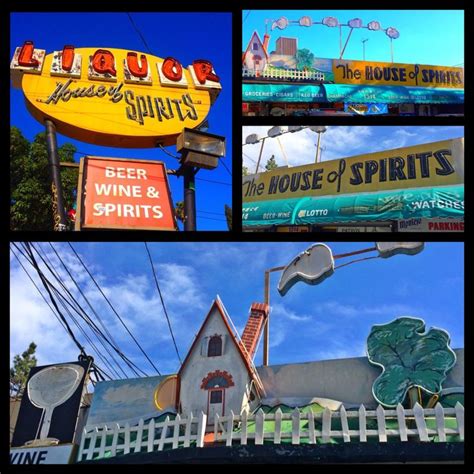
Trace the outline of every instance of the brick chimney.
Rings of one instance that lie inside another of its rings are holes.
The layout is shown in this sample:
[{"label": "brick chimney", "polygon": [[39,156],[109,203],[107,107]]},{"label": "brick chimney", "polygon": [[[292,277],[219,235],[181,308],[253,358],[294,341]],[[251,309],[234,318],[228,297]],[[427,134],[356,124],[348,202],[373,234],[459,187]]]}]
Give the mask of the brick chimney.
[{"label": "brick chimney", "polygon": [[249,318],[241,338],[241,343],[245,349],[244,354],[249,356],[250,360],[252,360],[257,348],[257,344],[264,325],[264,323],[269,313],[269,305],[262,303],[252,303],[250,310]]},{"label": "brick chimney", "polygon": [[263,48],[267,54],[268,56],[268,46],[270,38],[270,35],[269,35],[266,33],[265,32],[263,44]]}]

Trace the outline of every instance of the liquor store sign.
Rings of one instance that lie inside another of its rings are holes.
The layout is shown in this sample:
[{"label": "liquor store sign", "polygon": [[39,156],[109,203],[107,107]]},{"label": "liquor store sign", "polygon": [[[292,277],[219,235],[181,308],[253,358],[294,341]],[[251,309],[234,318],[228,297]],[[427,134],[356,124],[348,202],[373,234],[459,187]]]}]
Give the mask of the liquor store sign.
[{"label": "liquor store sign", "polygon": [[243,177],[243,203],[301,197],[313,197],[329,195],[338,195],[428,187],[455,185],[464,183],[464,148],[463,139],[452,139],[431,143],[389,150],[292,168],[281,168],[266,172]]},{"label": "liquor store sign", "polygon": [[155,161],[95,157],[87,156],[81,160],[79,182],[79,193],[78,197],[79,213],[76,219],[76,230],[89,229],[178,230],[164,163]]},{"label": "liquor store sign", "polygon": [[69,45],[60,50],[47,55],[45,50],[37,49],[31,41],[27,41],[16,49],[10,65],[13,86],[23,89],[27,107],[34,117],[42,123],[47,118],[52,119],[60,133],[79,140],[99,145],[136,148],[175,145],[177,135],[185,128],[195,128],[203,122],[221,89],[220,81],[210,61],[198,59],[186,68],[174,57],[161,58],[140,52],[110,48],[77,48]]}]

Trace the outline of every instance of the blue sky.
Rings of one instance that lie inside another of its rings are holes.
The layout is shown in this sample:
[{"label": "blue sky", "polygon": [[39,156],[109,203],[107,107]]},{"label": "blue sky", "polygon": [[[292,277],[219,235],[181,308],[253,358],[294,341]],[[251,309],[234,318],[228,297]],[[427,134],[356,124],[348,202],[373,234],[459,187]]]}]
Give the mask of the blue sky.
[{"label": "blue sky", "polygon": [[[321,139],[321,145],[322,149],[321,158],[324,161],[407,146],[433,142],[453,138],[459,138],[464,136],[464,128],[460,126],[329,126]],[[293,166],[313,163],[315,159],[317,138],[317,134],[308,129],[293,133],[288,133],[279,137],[284,153],[276,138],[266,139],[259,170],[273,154],[277,163],[280,166],[287,164]],[[256,169],[261,143],[243,146],[243,164],[253,173]],[[269,126],[248,126],[243,128],[243,141],[248,135],[256,133],[266,137]]]},{"label": "blue sky", "polygon": [[[279,273],[272,273],[271,281],[270,365],[365,355],[365,342],[372,325],[386,323],[400,316],[412,316],[424,319],[427,326],[443,328],[451,334],[453,348],[464,347],[464,252],[462,243],[426,243],[424,251],[415,256],[398,255],[388,259],[377,259],[356,263],[340,269],[318,286],[298,283],[282,298],[277,291]],[[168,243],[149,243],[163,295],[175,334],[181,357],[185,356],[215,297],[219,293],[240,335],[246,323],[251,302],[263,302],[264,270],[286,264],[314,242],[280,243]],[[76,249],[130,328],[162,373],[167,374],[176,372],[179,366],[153,280],[144,243],[73,243]],[[31,340],[38,344],[38,364],[65,362],[77,358],[77,350],[32,285],[15,259],[11,255],[10,316],[10,358],[26,349]],[[56,248],[128,357],[152,376],[151,367],[119,324],[65,243],[53,243]],[[374,243],[328,243],[335,254],[371,247]],[[36,244],[55,262],[56,258],[46,243]],[[261,346],[255,358],[256,365],[262,365]],[[65,275],[58,263],[57,270]]]},{"label": "blue sky", "polygon": [[[450,66],[464,64],[464,14],[462,10],[289,10],[250,10],[244,10],[243,15],[243,36],[242,49],[246,48],[251,35],[255,29],[262,39],[265,32],[265,19],[275,20],[283,16],[290,20],[298,20],[303,16],[309,16],[315,21],[319,21],[328,16],[336,17],[340,23],[345,23],[354,18],[361,18],[364,26],[373,20],[379,21],[383,28],[394,27],[400,32],[400,38],[393,40],[394,62]],[[276,39],[281,36],[298,38],[298,48],[308,48],[319,58],[339,58],[339,28],[316,25],[309,27],[302,27],[298,25],[292,25],[283,30],[276,29],[271,32],[271,21],[268,26],[268,31],[271,37],[269,50],[274,52]],[[362,40],[368,38],[365,44],[366,61],[390,62],[390,40],[383,31],[372,31],[364,29],[354,29],[343,57],[344,59],[363,60]],[[343,45],[350,29],[346,26],[343,30]]]},{"label": "blue sky", "polygon": [[[228,169],[232,172],[232,152],[231,113],[232,107],[231,84],[231,15],[227,13],[131,13],[132,17],[154,55],[162,58],[173,56],[186,67],[196,59],[207,59],[211,61],[221,80],[223,90],[208,115],[210,127],[209,132],[226,136],[227,155],[224,159]],[[12,13],[11,20],[10,56],[12,58],[15,47],[22,45],[25,40],[33,40],[36,47],[46,50],[47,55],[69,43],[77,47],[121,48],[147,52],[142,40],[133,27],[126,13]],[[201,170],[197,176],[196,189],[198,230],[227,230],[224,214],[224,205],[232,204],[232,178],[222,163],[215,171]],[[157,149],[123,149],[95,146],[58,135],[58,145],[71,142],[83,153],[100,156],[138,158],[164,161],[168,168],[177,168],[177,161]],[[44,127],[31,116],[25,106],[21,90],[11,88],[10,124],[19,127],[28,140],[32,140],[37,133],[44,131]],[[183,180],[170,176],[170,183],[174,202],[183,199]],[[221,182],[226,184],[212,183],[201,179]],[[175,153],[175,147],[168,147],[169,151]],[[74,157],[78,161],[81,155]]]}]

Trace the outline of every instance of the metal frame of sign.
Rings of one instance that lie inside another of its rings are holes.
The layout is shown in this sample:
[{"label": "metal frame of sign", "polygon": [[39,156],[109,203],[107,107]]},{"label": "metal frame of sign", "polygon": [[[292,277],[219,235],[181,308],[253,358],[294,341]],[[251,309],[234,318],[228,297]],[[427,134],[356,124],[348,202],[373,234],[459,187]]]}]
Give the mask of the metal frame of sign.
[{"label": "metal frame of sign", "polygon": [[128,230],[146,230],[169,231],[178,230],[178,227],[174,210],[173,202],[171,196],[171,190],[168,179],[168,174],[165,163],[161,161],[157,161],[138,159],[134,159],[107,157],[100,157],[95,155],[93,156],[84,156],[80,161],[78,181],[77,210],[75,225],[75,231],[88,230],[93,230],[97,229],[104,230],[127,230],[123,226],[111,225],[107,226],[93,225],[95,226],[88,225],[86,226],[82,225],[82,220],[84,213],[84,188],[87,182],[87,173],[86,160],[95,159],[126,162],[133,163],[160,164],[164,167],[164,172],[169,204],[172,211],[172,215],[175,229],[156,227],[136,227]]}]

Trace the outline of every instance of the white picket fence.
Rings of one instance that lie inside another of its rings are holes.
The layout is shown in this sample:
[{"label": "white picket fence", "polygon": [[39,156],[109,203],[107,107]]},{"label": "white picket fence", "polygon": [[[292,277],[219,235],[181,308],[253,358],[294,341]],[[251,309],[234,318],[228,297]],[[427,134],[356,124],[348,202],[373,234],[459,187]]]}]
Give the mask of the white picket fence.
[{"label": "white picket fence", "polygon": [[167,444],[170,449],[176,449],[180,447],[189,447],[192,443],[199,447],[203,447],[207,418],[203,412],[196,418],[191,413],[189,417],[182,417],[178,414],[174,420],[170,420],[168,415],[163,422],[158,423],[153,419],[146,424],[141,418],[137,426],[131,426],[127,423],[123,425],[117,424],[103,424],[85,427],[83,433],[78,454],[77,461],[89,460],[132,453],[162,451]]},{"label": "white picket fence", "polygon": [[266,68],[264,71],[257,74],[255,70],[246,68],[242,68],[242,77],[260,77],[272,79],[282,79],[301,80],[305,80],[324,81],[324,73],[317,71],[302,70],[294,69],[286,69]]},{"label": "white picket fence", "polygon": [[[362,404],[358,410],[348,411],[342,406],[338,412],[325,408],[321,413],[302,413],[296,408],[290,413],[283,413],[279,408],[272,414],[265,414],[261,409],[254,414],[243,413],[239,416],[232,413],[226,416],[215,415],[214,426],[214,442],[223,443],[227,446],[235,444],[246,445],[250,439],[256,445],[267,443],[279,444],[285,442],[297,445],[303,443],[315,444],[328,443],[335,439],[340,439],[344,442],[366,442],[371,438],[383,443],[390,437],[395,437],[402,442],[412,440],[424,442],[430,441],[430,437],[437,436],[440,442],[446,441],[448,435],[457,435],[460,441],[464,441],[464,407],[458,402],[454,408],[443,408],[439,403],[433,409],[424,409],[417,403],[413,409],[407,410],[400,405],[393,410],[386,410],[380,406],[375,410],[367,410]],[[173,421],[167,417],[163,422],[157,423],[153,420],[145,424],[142,418],[136,426],[113,424],[92,425],[84,428],[77,460],[81,461],[133,453],[159,451],[191,446],[204,447],[204,440],[207,418],[202,412],[198,417],[182,417],[178,414]],[[445,427],[447,418],[456,420],[456,428]],[[387,427],[387,420],[397,420],[397,429]],[[282,429],[282,422],[291,422],[291,429]],[[272,430],[265,430],[265,422],[271,422]],[[349,424],[353,425],[357,424],[358,429],[350,429]],[[427,427],[428,419],[432,425],[436,427]],[[350,421],[357,418],[358,423]],[[369,427],[376,424],[377,429]]]}]

